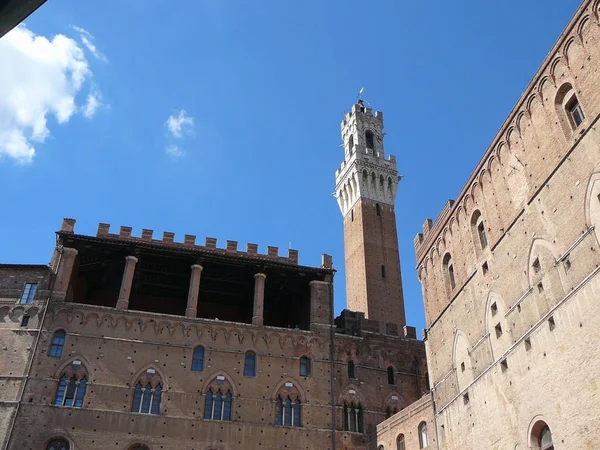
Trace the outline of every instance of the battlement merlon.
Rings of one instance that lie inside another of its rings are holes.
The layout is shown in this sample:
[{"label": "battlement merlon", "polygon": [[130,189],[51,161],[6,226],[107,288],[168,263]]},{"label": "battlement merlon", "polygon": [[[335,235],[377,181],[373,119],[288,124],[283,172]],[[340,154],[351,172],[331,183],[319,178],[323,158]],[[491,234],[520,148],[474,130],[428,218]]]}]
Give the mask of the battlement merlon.
[{"label": "battlement merlon", "polygon": [[[218,247],[216,238],[206,237],[204,245],[197,244],[195,235],[185,234],[182,242],[176,242],[174,232],[164,232],[161,239],[153,239],[154,231],[150,229],[142,229],[140,236],[132,236],[133,227],[125,226],[120,226],[119,233],[110,233],[111,224],[99,223],[95,238],[104,238],[120,240],[134,243],[158,245],[171,248],[192,249],[214,252],[225,255],[253,258],[294,265],[298,265],[298,249],[288,249],[287,256],[279,255],[279,247],[267,246],[267,252],[263,254],[258,252],[258,244],[248,243],[245,251],[238,250],[238,241],[227,240],[225,249]],[[71,218],[65,218],[59,231],[58,235],[75,235],[75,226],[76,220]],[[330,255],[322,255],[328,262],[320,267],[327,269],[334,270]]]},{"label": "battlement merlon", "polygon": [[345,114],[344,118],[341,124],[342,130],[350,121],[353,115],[355,116],[359,116],[363,119],[373,119],[383,123],[383,114],[381,111],[377,111],[373,112],[372,108],[365,106],[363,102],[360,100],[353,105],[351,111]]},{"label": "battlement merlon", "polygon": [[422,233],[417,234],[414,240],[415,251],[417,258],[417,265],[419,265],[434,241],[441,231],[448,218],[448,217],[453,209],[455,201],[451,199],[446,202],[446,203],[440,214],[434,223],[429,217],[423,222]]}]

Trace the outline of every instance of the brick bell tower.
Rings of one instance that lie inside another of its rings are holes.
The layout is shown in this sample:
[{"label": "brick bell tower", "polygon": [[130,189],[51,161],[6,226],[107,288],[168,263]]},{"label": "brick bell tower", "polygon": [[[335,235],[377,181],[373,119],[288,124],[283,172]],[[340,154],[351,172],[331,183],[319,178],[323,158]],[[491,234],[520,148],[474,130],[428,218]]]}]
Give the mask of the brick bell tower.
[{"label": "brick bell tower", "polygon": [[340,125],[345,154],[341,168],[336,171],[336,189],[334,193],[344,218],[344,229],[347,307],[354,311],[364,312],[366,318],[378,321],[380,331],[384,333],[392,332],[388,324],[397,324],[399,334],[406,324],[394,203],[399,179],[394,156],[385,157],[383,143],[383,114],[378,110],[374,115],[371,108],[359,99]]}]

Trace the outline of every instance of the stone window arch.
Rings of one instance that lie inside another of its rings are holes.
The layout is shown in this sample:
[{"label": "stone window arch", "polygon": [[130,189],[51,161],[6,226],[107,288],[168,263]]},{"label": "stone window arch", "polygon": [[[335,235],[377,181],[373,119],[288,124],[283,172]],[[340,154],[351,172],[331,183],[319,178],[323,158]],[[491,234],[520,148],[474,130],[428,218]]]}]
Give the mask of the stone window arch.
[{"label": "stone window arch", "polygon": [[82,408],[86,392],[88,381],[88,372],[84,365],[78,360],[74,360],[72,363],[64,368],[60,377],[58,386],[54,402],[54,406],[58,406]]},{"label": "stone window arch", "polygon": [[135,413],[156,415],[160,413],[160,404],[162,396],[163,386],[163,380],[159,373],[153,368],[149,368],[140,374],[134,387],[134,392],[131,411]]},{"label": "stone window arch", "polygon": [[48,356],[56,358],[60,358],[63,350],[66,338],[66,334],[65,330],[57,330],[54,334],[49,351]]},{"label": "stone window arch", "polygon": [[70,450],[70,445],[68,441],[64,438],[60,437],[55,437],[57,438],[52,438],[47,444],[45,448],[47,450]]},{"label": "stone window arch", "polygon": [[473,372],[473,366],[471,357],[469,353],[470,346],[469,341],[465,333],[459,330],[457,330],[455,334],[453,349],[453,365],[456,373],[458,392],[460,392],[466,388],[473,380],[474,375]]},{"label": "stone window arch", "polygon": [[233,388],[229,380],[222,375],[217,375],[209,385],[206,391],[204,414],[204,420],[231,421],[232,417]]},{"label": "stone window arch", "polygon": [[205,351],[204,347],[200,346],[196,346],[194,349],[193,353],[191,369],[193,371],[203,371],[204,359]]},{"label": "stone window arch", "polygon": [[406,450],[406,447],[405,438],[404,434],[399,434],[396,439],[396,444],[397,450]]},{"label": "stone window arch", "polygon": [[299,388],[297,383],[289,380],[281,383],[274,393],[273,397],[275,412],[275,425],[294,427],[302,427],[303,400],[305,398]]},{"label": "stone window arch", "polygon": [[343,408],[344,426],[344,430],[351,432],[364,433],[364,424],[363,409],[361,403],[356,403],[353,401],[351,402],[344,402]]},{"label": "stone window arch", "polygon": [[427,448],[429,445],[428,432],[427,427],[427,423],[423,421],[419,424],[418,428],[419,442],[419,448],[422,449]]}]

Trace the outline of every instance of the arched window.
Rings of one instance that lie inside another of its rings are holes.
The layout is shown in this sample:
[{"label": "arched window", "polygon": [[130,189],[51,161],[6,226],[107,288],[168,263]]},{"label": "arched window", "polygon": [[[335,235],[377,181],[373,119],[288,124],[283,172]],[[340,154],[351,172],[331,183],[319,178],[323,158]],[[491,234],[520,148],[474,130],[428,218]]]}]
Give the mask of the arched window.
[{"label": "arched window", "polygon": [[428,439],[427,422],[421,422],[418,428],[419,440],[420,449],[428,448],[429,444]]},{"label": "arched window", "polygon": [[228,383],[223,383],[213,392],[210,388],[206,393],[206,399],[204,402],[204,418],[207,420],[223,420],[227,422],[231,422],[231,415],[233,396],[231,393],[231,388]]},{"label": "arched window", "polygon": [[64,330],[58,330],[54,334],[49,352],[50,357],[60,358],[61,357],[65,341],[66,333]]},{"label": "arched window", "polygon": [[573,95],[565,107],[566,111],[568,114],[571,124],[574,129],[578,127],[582,124],[585,117],[581,106],[578,100],[576,95]]},{"label": "arched window", "polygon": [[307,357],[301,357],[300,360],[300,370],[299,372],[300,376],[307,377],[310,375],[311,369],[310,371],[311,367],[310,359]]},{"label": "arched window", "polygon": [[372,131],[370,130],[366,130],[365,134],[366,148],[372,150],[374,149],[374,135]]},{"label": "arched window", "polygon": [[392,416],[398,412],[397,406],[392,408],[393,407],[388,406],[386,409],[386,419]]},{"label": "arched window", "polygon": [[134,389],[134,393],[132,405],[132,412],[136,413],[156,415],[160,413],[160,405],[162,394],[162,381],[160,376],[155,369],[149,368],[140,377]]},{"label": "arched window", "polygon": [[352,379],[356,378],[355,364],[354,363],[352,360],[349,360],[347,364],[347,366],[348,378]]},{"label": "arched window", "polygon": [[383,445],[380,445],[378,448],[378,450],[385,450]]},{"label": "arched window", "polygon": [[134,445],[128,448],[130,449],[127,450],[149,450],[149,448],[148,446],[144,444],[138,444],[140,443]]},{"label": "arched window", "polygon": [[88,381],[86,369],[79,360],[75,360],[63,370],[62,376],[60,378],[54,401],[54,406],[60,406],[82,408]]},{"label": "arched window", "polygon": [[485,249],[488,245],[488,242],[485,229],[485,225],[481,214],[479,210],[475,210],[471,219],[471,224],[473,231],[474,235],[478,238],[481,249]]},{"label": "arched window", "polygon": [[349,151],[350,155],[352,155],[354,151],[354,140],[353,135],[350,135],[349,142]]},{"label": "arched window", "polygon": [[405,439],[405,438],[404,434],[399,434],[396,440],[397,450],[406,450]]},{"label": "arched window", "polygon": [[87,384],[87,379],[85,376],[79,380],[74,374],[70,379],[67,375],[63,375],[60,380],[54,404],[56,406],[61,406],[81,408],[83,405]]},{"label": "arched window", "polygon": [[585,119],[584,111],[578,99],[575,91],[573,87],[570,83],[566,83],[561,86],[557,92],[555,103],[556,109],[564,132],[568,135],[582,124]]},{"label": "arched window", "polygon": [[250,377],[254,377],[256,372],[256,355],[255,353],[251,351],[247,351],[245,355],[244,366],[244,376]]},{"label": "arched window", "polygon": [[276,410],[275,414],[276,418],[276,425],[298,427],[302,427],[302,407],[300,398],[296,397],[292,400],[289,396],[284,399],[279,395],[276,400]]},{"label": "arched window", "polygon": [[357,405],[353,403],[344,403],[344,427],[345,431],[364,433],[363,414],[363,410],[360,404]]},{"label": "arched window", "polygon": [[553,442],[551,434],[551,432],[548,426],[546,426],[542,431],[539,441],[540,449],[543,450],[552,450],[554,449]]},{"label": "arched window", "polygon": [[390,365],[387,369],[387,372],[388,384],[393,385],[395,384],[395,372],[393,367],[391,366]]},{"label": "arched window", "polygon": [[451,291],[456,287],[454,268],[451,258],[451,256],[448,252],[444,257],[443,262],[443,266],[444,276],[448,290]]},{"label": "arched window", "polygon": [[552,435],[549,427],[546,423],[542,421],[537,421],[532,429],[531,442],[531,448],[538,450],[554,450]]},{"label": "arched window", "polygon": [[67,440],[62,438],[55,438],[48,442],[48,443],[46,447],[46,450],[70,450],[70,446]]},{"label": "arched window", "polygon": [[204,353],[204,349],[202,346],[198,346],[194,348],[191,370],[194,371],[203,371]]}]

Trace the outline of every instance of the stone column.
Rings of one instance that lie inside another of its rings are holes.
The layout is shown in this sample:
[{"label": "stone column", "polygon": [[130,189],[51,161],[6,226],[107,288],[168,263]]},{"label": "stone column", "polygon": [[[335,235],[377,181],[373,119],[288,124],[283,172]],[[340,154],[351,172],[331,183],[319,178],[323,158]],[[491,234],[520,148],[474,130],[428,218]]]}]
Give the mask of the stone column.
[{"label": "stone column", "polygon": [[197,317],[197,307],[201,275],[203,268],[200,264],[195,264],[191,266],[191,271],[190,284],[188,293],[187,306],[186,310],[185,315],[189,317]]},{"label": "stone column", "polygon": [[128,309],[131,290],[135,269],[138,258],[131,256],[126,256],[126,262],[124,271],[122,279],[121,287],[116,307],[118,309]]},{"label": "stone column", "polygon": [[68,288],[70,283],[74,265],[78,252],[75,248],[63,247],[58,266],[53,291],[54,291],[52,297],[57,300],[65,300],[67,295]]},{"label": "stone column", "polygon": [[254,302],[252,324],[257,325],[263,325],[264,320],[263,316],[264,312],[264,293],[266,274],[262,273],[258,273],[254,275],[255,281],[254,298]]}]

